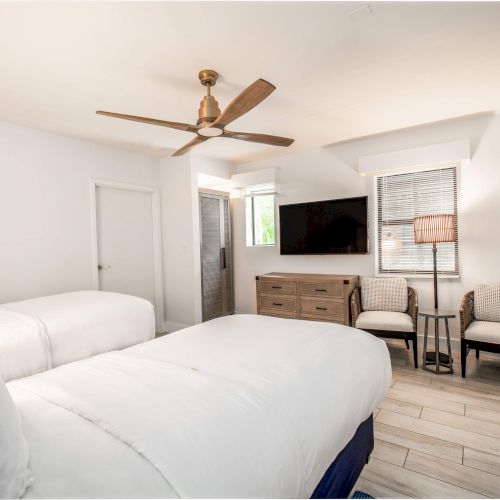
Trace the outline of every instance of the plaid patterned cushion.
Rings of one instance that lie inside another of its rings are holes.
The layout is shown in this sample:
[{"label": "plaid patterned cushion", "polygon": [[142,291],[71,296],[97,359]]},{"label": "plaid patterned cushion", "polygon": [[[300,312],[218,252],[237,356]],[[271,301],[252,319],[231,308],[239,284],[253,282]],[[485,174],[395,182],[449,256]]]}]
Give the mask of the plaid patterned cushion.
[{"label": "plaid patterned cushion", "polygon": [[406,280],[403,278],[394,278],[363,278],[361,281],[361,299],[363,311],[381,311],[406,312],[408,305],[408,289]]},{"label": "plaid patterned cushion", "polygon": [[474,290],[474,319],[482,321],[500,322],[500,283],[495,284],[478,284]]}]

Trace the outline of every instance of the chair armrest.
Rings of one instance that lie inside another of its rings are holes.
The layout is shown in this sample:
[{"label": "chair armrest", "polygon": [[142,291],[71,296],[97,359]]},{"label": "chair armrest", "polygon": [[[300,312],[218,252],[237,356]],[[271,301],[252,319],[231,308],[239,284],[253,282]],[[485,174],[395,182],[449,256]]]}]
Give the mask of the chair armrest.
[{"label": "chair armrest", "polygon": [[352,292],[350,300],[351,318],[352,326],[355,326],[357,318],[362,311],[361,306],[361,299],[360,292],[362,288],[358,287]]},{"label": "chair armrest", "polygon": [[461,338],[464,338],[465,331],[473,320],[474,318],[474,292],[470,291],[463,296],[459,312],[460,316],[460,322]]},{"label": "chair armrest", "polygon": [[418,310],[418,295],[416,289],[408,287],[408,308],[406,312],[412,319],[414,332],[417,332]]}]

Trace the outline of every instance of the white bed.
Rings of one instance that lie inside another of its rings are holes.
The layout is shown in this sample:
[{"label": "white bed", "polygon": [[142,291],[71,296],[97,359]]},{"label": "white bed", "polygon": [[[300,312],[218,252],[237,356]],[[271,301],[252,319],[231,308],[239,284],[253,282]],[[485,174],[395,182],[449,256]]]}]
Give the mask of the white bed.
[{"label": "white bed", "polygon": [[66,363],[85,358],[104,352],[123,348],[152,339],[155,333],[154,312],[152,304],[142,298],[116,293],[97,291],[78,291],[4,304],[0,306],[0,376],[6,381],[31,375]]},{"label": "white bed", "polygon": [[25,498],[208,497],[298,498],[309,497],[328,467],[383,398],[391,379],[390,359],[384,342],[365,332],[340,325],[248,315],[236,315],[218,319],[116,352],[106,353],[7,384],[21,416],[24,432],[30,447],[30,468],[35,479]]}]

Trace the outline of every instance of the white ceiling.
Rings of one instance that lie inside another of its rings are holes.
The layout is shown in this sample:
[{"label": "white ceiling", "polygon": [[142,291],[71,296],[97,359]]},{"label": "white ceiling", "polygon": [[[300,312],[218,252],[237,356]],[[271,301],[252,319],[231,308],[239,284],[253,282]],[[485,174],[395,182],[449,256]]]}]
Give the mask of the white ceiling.
[{"label": "white ceiling", "polygon": [[222,108],[259,76],[277,85],[277,90],[254,110],[231,125],[232,130],[276,134],[297,139],[289,150],[219,138],[200,145],[196,152],[233,161],[245,161],[325,145],[362,136],[472,113],[500,109],[500,3],[371,3],[371,8],[351,13],[367,3],[299,2],[53,2],[1,2],[0,7],[0,120],[161,156],[191,140],[190,133],[96,116],[95,109],[194,123],[204,91],[197,78],[199,69],[210,68],[220,72],[220,79],[213,92]]}]

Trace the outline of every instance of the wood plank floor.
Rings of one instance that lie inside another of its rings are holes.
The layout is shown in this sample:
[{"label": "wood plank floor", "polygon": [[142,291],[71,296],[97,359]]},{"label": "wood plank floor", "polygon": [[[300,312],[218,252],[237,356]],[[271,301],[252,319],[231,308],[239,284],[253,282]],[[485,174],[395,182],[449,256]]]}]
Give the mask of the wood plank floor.
[{"label": "wood plank floor", "polygon": [[500,498],[500,356],[482,352],[477,361],[472,351],[467,358],[467,379],[460,378],[460,353],[454,353],[454,374],[438,376],[413,367],[411,352],[406,349],[403,341],[388,341],[393,369],[393,383],[385,398],[374,413],[375,423],[375,446],[370,462],[365,468],[353,491],[360,490],[377,498]]}]

